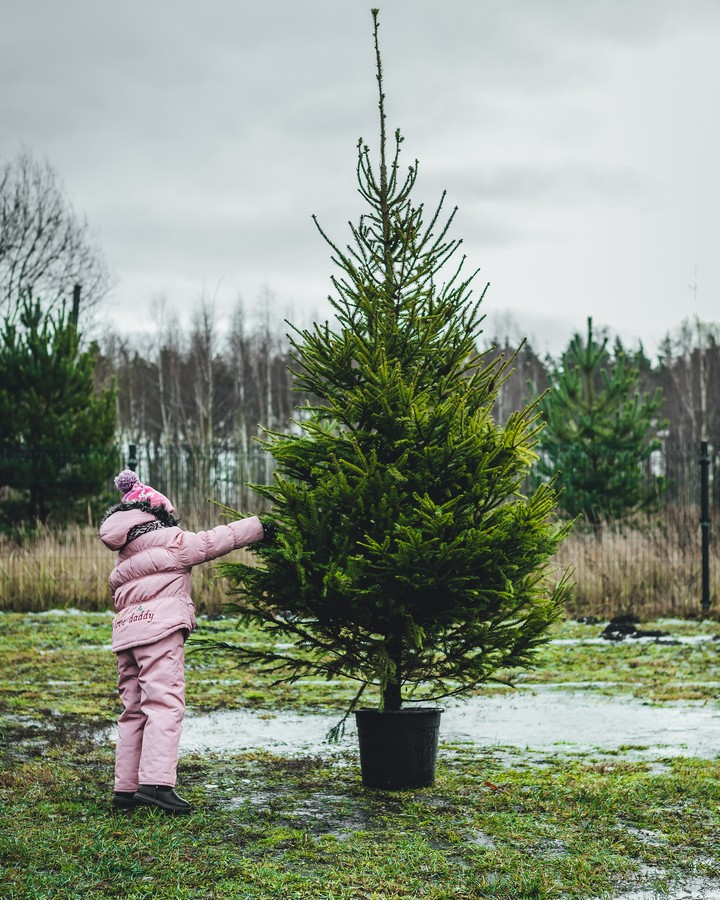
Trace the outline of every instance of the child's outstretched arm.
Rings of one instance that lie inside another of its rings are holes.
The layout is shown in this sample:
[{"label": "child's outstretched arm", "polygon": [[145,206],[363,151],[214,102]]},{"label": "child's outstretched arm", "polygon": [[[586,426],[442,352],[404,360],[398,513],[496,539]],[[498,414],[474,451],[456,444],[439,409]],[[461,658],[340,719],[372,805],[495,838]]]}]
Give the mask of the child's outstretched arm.
[{"label": "child's outstretched arm", "polygon": [[253,516],[231,522],[226,525],[220,525],[210,530],[196,533],[190,532],[181,532],[180,539],[180,561],[183,566],[191,567],[222,556],[234,550],[262,540],[264,536],[264,529],[259,517]]}]

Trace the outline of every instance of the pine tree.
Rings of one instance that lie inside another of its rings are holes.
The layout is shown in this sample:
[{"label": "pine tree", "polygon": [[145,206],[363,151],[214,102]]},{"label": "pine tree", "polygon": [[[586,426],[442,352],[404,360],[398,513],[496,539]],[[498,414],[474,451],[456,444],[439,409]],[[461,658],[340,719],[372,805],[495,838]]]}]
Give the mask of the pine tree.
[{"label": "pine tree", "polygon": [[6,523],[64,521],[76,514],[87,513],[87,504],[104,492],[108,474],[117,462],[114,444],[115,420],[115,394],[112,389],[96,393],[93,378],[97,348],[81,349],[76,310],[43,311],[41,304],[27,296],[23,299],[19,317],[6,319],[0,332],[0,484],[13,490],[0,506]]},{"label": "pine tree", "polygon": [[592,319],[588,319],[586,339],[575,333],[558,365],[549,372],[550,389],[542,400],[541,410],[546,422],[540,442],[541,458],[538,468],[542,476],[558,476],[561,508],[568,517],[580,517],[599,533],[604,522],[621,520],[653,500],[662,486],[659,482],[649,483],[642,466],[660,445],[656,434],[663,425],[657,416],[663,401],[660,390],[651,395],[642,391],[640,385],[640,367],[642,351],[630,355],[618,341],[612,354],[608,347],[608,337],[598,340],[593,332]]},{"label": "pine tree", "polygon": [[560,613],[568,588],[565,580],[553,591],[543,582],[547,564],[567,531],[553,522],[555,490],[545,483],[527,498],[519,490],[534,460],[538,418],[533,406],[512,415],[503,427],[493,421],[493,404],[511,363],[498,358],[490,362],[477,351],[482,294],[475,300],[461,261],[450,264],[460,242],[447,236],[456,211],[444,216],[445,194],[427,222],[424,208],[410,200],[418,173],[417,161],[400,177],[401,134],[396,131],[394,156],[386,160],[385,112],[377,12],[373,11],[380,117],[379,172],[372,167],[368,146],[359,141],[357,178],[368,211],[352,229],[352,242],[344,251],[324,234],[341,274],[333,276],[335,322],[295,331],[292,343],[297,388],[318,398],[298,422],[301,435],[269,435],[267,445],[276,463],[275,485],[255,489],[270,500],[280,536],[272,546],[256,545],[263,565],[226,564],[221,568],[240,597],[235,609],[266,624],[275,634],[293,642],[292,650],[280,653],[235,647],[237,655],[276,670],[281,681],[312,673],[353,678],[361,685],[379,685],[384,709],[396,710],[405,699],[432,699],[465,691],[496,676],[498,670],[530,664],[550,625]]}]

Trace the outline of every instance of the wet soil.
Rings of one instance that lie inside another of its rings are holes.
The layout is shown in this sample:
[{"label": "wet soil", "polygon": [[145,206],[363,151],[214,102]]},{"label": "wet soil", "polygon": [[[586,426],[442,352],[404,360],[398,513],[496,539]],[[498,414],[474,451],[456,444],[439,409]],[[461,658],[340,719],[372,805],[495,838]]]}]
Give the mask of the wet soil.
[{"label": "wet soil", "polygon": [[5,715],[0,723],[0,754],[6,762],[19,762],[42,758],[52,748],[71,744],[79,755],[94,748],[99,740],[106,739],[108,732],[107,722],[103,720],[93,720],[83,716],[70,714],[60,715],[49,714],[47,718],[38,719],[27,716]]}]

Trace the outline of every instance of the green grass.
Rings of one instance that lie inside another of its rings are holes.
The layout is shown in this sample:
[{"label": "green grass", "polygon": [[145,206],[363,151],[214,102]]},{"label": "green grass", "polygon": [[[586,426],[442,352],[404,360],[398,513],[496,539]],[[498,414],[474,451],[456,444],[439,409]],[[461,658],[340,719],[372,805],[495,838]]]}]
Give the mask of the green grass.
[{"label": "green grass", "polygon": [[[111,615],[106,612],[0,613],[0,711],[29,715],[46,715],[50,710],[113,721],[119,710],[115,689],[116,672],[114,655],[110,652]],[[680,700],[713,700],[720,696],[720,643],[712,641],[675,645],[627,640],[621,643],[583,644],[548,644],[540,653],[536,669],[515,674],[519,686],[581,684],[604,694],[626,694],[653,702]],[[355,684],[311,679],[270,689],[270,679],[247,666],[238,667],[228,654],[198,650],[195,642],[208,637],[240,643],[267,644],[267,636],[252,627],[239,626],[234,619],[200,620],[199,628],[186,645],[187,697],[189,710],[211,710],[224,708],[343,709],[356,690]],[[680,622],[663,620],[643,626],[672,632],[672,636],[711,637],[720,634],[718,622]],[[576,640],[599,637],[603,627],[566,622],[554,627],[554,638]],[[487,687],[482,691],[507,691],[504,687]]]},{"label": "green grass", "polygon": [[481,897],[510,898],[611,897],[619,885],[636,883],[640,873],[658,871],[648,882],[658,889],[671,878],[720,876],[720,859],[714,839],[719,825],[720,767],[717,762],[669,759],[664,774],[654,774],[647,764],[535,755],[531,764],[522,753],[500,760],[494,753],[464,746],[442,748],[439,780],[433,788],[407,793],[369,792],[361,787],[354,755],[339,760],[316,757],[288,759],[257,753],[219,758],[184,757],[180,770],[185,793],[202,811],[178,820],[146,809],[125,817],[109,813],[107,786],[113,759],[110,748],[72,742],[57,745],[40,760],[29,760],[7,768],[0,778],[0,855],[4,868],[3,897],[65,897],[412,898]]},{"label": "green grass", "polygon": [[[110,813],[113,748],[96,737],[118,714],[109,614],[0,614],[0,896],[4,898],[297,898],[337,900],[364,898],[495,898],[499,900],[609,898],[629,889],[662,890],[696,877],[720,885],[720,761],[687,758],[636,761],[629,746],[615,753],[547,753],[441,743],[436,786],[420,791],[388,793],[363,789],[355,751],[287,758],[263,752],[181,757],[179,776],[183,792],[198,808],[192,816],[174,819],[144,808],[126,817]],[[658,702],[677,701],[680,687],[717,702],[717,644],[667,646],[629,643],[552,645],[543,652],[543,666],[526,677],[525,683],[615,682],[614,690]],[[188,652],[188,704],[191,710],[259,706],[277,709],[341,708],[354,688],[311,681],[278,691],[252,671],[235,669],[223,655],[194,653]],[[226,620],[201,622],[201,633],[261,643],[263,636]],[[659,624],[676,633],[715,635],[716,623]],[[596,637],[602,626],[558,625],[558,638]]]},{"label": "green grass", "polygon": [[[662,702],[682,700],[714,700],[720,696],[720,643],[710,640],[697,643],[675,644],[663,643],[677,637],[715,637],[720,631],[715,621],[684,623],[661,620],[655,623],[644,623],[643,628],[668,631],[672,635],[659,642],[646,642],[629,639],[617,643],[608,641],[601,644],[551,644],[545,647],[540,655],[538,668],[519,675],[517,681],[520,685],[573,683],[584,684],[602,694],[626,694],[651,702]],[[581,626],[565,624],[557,636],[564,638],[598,637],[603,626]]]}]

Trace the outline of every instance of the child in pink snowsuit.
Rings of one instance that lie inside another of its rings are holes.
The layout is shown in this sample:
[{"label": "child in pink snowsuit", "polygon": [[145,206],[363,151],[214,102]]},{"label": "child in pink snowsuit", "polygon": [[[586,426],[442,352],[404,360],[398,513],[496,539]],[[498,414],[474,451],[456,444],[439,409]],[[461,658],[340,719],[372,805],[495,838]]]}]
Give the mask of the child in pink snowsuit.
[{"label": "child in pink snowsuit", "polygon": [[185,705],[184,640],[197,627],[191,595],[191,567],[270,536],[273,527],[253,516],[195,534],[178,528],[178,519],[168,498],[140,481],[133,471],[123,470],[114,481],[123,494],[122,501],[108,510],[100,528],[100,537],[107,547],[119,552],[109,583],[117,615],[113,619],[112,647],[117,656],[120,694],[124,709],[119,719],[116,753],[114,807],[127,811],[140,804],[156,806],[170,813],[189,813],[191,805],[175,793],[178,748]]}]

